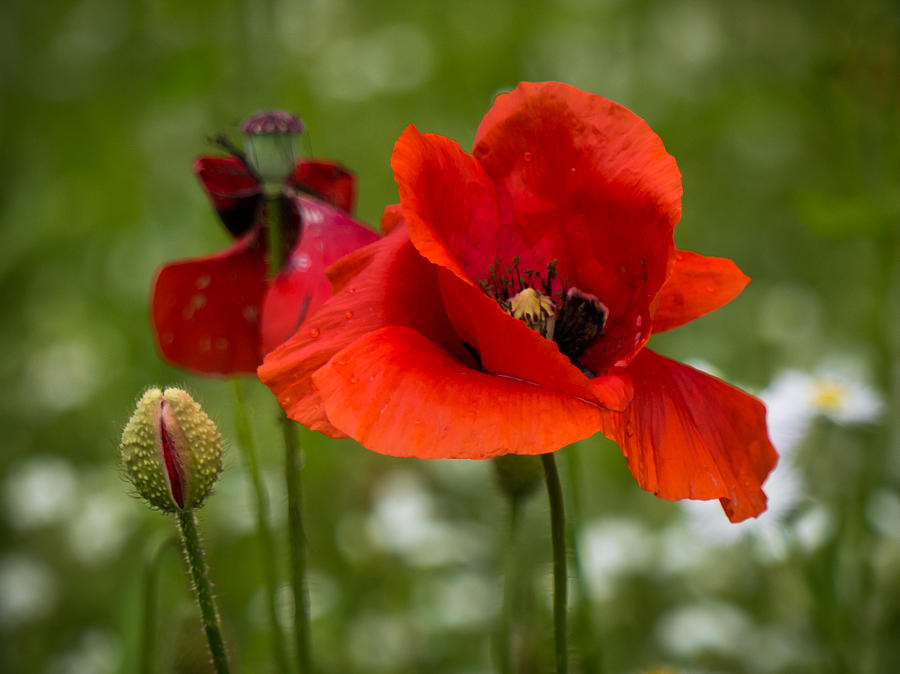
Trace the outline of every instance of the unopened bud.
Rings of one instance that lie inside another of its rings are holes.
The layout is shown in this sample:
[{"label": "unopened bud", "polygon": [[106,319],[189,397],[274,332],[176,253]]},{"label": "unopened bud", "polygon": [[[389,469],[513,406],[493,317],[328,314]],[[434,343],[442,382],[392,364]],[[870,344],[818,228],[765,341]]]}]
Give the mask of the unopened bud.
[{"label": "unopened bud", "polygon": [[151,388],[144,393],[122,433],[120,452],[124,472],[139,494],[153,507],[166,512],[174,513],[193,509],[202,505],[222,469],[223,446],[220,434],[215,424],[197,403],[184,390],[170,387],[163,392],[158,388]]},{"label": "unopened bud", "polygon": [[496,481],[501,490],[512,500],[517,500],[527,497],[538,487],[543,475],[543,469],[539,456],[507,454],[494,458],[491,462],[494,468]]},{"label": "unopened bud", "polygon": [[262,179],[266,188],[273,191],[280,190],[294,169],[297,153],[297,140],[306,128],[299,118],[287,112],[275,110],[257,113],[243,122],[241,128],[246,137],[248,158]]}]

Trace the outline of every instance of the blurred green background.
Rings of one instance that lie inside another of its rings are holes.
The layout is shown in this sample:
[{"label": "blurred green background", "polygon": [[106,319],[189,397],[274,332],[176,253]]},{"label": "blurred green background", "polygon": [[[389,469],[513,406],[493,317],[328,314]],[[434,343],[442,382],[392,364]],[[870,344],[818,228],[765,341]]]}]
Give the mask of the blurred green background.
[{"label": "blurred green background", "polygon": [[[675,358],[696,361],[769,401],[773,438],[785,456],[771,481],[772,510],[756,522],[731,528],[715,503],[691,507],[659,500],[636,487],[616,446],[598,437],[561,454],[568,498],[578,497],[574,531],[585,582],[573,591],[573,671],[639,672],[658,667],[677,672],[900,672],[900,240],[900,4],[891,0],[777,2],[616,0],[402,2],[145,0],[5,1],[0,9],[0,298],[0,504],[0,672],[136,672],[144,567],[172,526],[129,495],[116,467],[117,437],[137,395],[149,384],[188,386],[218,421],[230,444],[223,480],[201,516],[236,672],[269,672],[271,662],[247,479],[234,438],[232,389],[226,382],[194,377],[164,365],[155,353],[146,309],[152,273],[165,260],[217,251],[228,240],[190,169],[194,156],[212,150],[206,139],[261,108],[283,107],[305,118],[312,154],[339,159],[359,174],[359,215],[372,224],[397,196],[389,164],[392,143],[407,124],[449,136],[467,148],[494,95],[524,80],[561,80],[619,101],[647,120],[675,156],[684,176],[684,216],[675,234],[678,246],[733,259],[755,280],[737,301],[713,315],[653,340],[653,347]],[[315,657],[322,672],[495,672],[489,645],[500,603],[502,555],[508,512],[487,463],[396,460],[304,431],[306,508]],[[546,500],[540,492],[528,503],[516,555],[524,571],[530,610],[519,626],[524,671],[550,671],[549,549]],[[160,557],[159,672],[206,672],[202,641],[177,554],[169,550]],[[266,388],[248,381],[255,434],[263,455],[285,569],[284,502],[275,406]]]}]

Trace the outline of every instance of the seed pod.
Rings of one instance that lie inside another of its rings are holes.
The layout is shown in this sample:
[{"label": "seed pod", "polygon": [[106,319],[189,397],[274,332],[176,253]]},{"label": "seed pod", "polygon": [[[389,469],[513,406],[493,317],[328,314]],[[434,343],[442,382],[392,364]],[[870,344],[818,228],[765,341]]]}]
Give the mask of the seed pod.
[{"label": "seed pod", "polygon": [[163,392],[154,387],[144,393],[122,434],[120,452],[124,472],[139,494],[153,507],[168,513],[175,513],[194,509],[202,505],[221,471],[223,448],[220,434],[214,423],[197,403],[184,390],[170,387]]}]

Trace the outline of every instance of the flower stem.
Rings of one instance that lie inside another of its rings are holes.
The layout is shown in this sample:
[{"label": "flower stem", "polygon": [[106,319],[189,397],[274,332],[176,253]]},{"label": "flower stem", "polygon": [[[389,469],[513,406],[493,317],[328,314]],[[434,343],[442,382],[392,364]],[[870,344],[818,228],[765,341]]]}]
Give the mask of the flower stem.
[{"label": "flower stem", "polygon": [[510,506],[509,521],[509,529],[504,562],[504,579],[503,600],[500,619],[496,635],[496,647],[500,670],[502,674],[512,674],[514,670],[513,665],[513,644],[514,622],[516,613],[519,588],[519,570],[517,548],[519,515],[521,507],[521,499],[514,496],[507,498]]},{"label": "flower stem", "polygon": [[581,459],[578,445],[571,445],[566,449],[566,453],[570,491],[569,510],[570,514],[569,521],[571,540],[574,553],[574,572],[577,591],[577,604],[574,627],[579,643],[576,647],[576,652],[580,653],[583,674],[602,674],[604,667],[602,646],[603,642],[594,625],[586,578],[582,565],[577,532],[583,521],[582,515],[581,476]]},{"label": "flower stem", "polygon": [[267,192],[266,198],[267,228],[269,276],[271,280],[276,278],[282,269],[286,254],[282,218],[280,192]]},{"label": "flower stem", "polygon": [[559,476],[553,453],[541,454],[544,471],[550,510],[552,547],[553,553],[553,583],[554,587],[553,606],[556,670],[556,674],[567,674],[567,590],[565,523],[563,499]]},{"label": "flower stem", "polygon": [[297,656],[301,674],[305,674],[311,671],[311,654],[307,588],[306,583],[306,564],[305,537],[302,518],[301,457],[299,444],[294,424],[281,410],[281,419],[285,450],[285,473],[287,493],[291,576],[294,604],[294,635],[296,644]]},{"label": "flower stem", "polygon": [[238,442],[244,454],[256,502],[257,534],[263,570],[266,595],[267,610],[271,624],[273,653],[279,673],[286,674],[291,671],[290,661],[284,636],[278,617],[276,603],[278,574],[277,570],[274,541],[270,525],[270,512],[268,496],[261,475],[243,393],[242,381],[238,378],[233,378],[235,401],[235,423]]},{"label": "flower stem", "polygon": [[159,576],[160,564],[164,554],[174,541],[170,536],[154,546],[151,553],[146,558],[143,575],[143,604],[139,670],[141,674],[153,674],[156,668],[154,658],[157,651],[155,641],[157,614],[157,591]]},{"label": "flower stem", "polygon": [[223,640],[219,616],[208,575],[208,571],[199,534],[197,528],[194,510],[186,510],[177,514],[179,527],[182,535],[182,544],[196,597],[200,608],[204,630],[215,670],[217,674],[228,674],[229,670],[226,649]]}]

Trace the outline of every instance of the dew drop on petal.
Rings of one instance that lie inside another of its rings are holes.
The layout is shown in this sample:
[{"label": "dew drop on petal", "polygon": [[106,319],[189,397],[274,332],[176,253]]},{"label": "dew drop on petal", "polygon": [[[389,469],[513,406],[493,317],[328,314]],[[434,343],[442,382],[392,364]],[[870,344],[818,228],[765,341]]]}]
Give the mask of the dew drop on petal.
[{"label": "dew drop on petal", "polygon": [[532,161],[532,153],[528,151],[526,151],[523,156],[524,160],[524,161],[528,162]]},{"label": "dew drop on petal", "polygon": [[317,328],[311,328],[309,332],[309,336],[312,338],[318,338],[320,334],[320,330]]},{"label": "dew drop on petal", "polygon": [[349,379],[349,381],[351,384],[355,384],[359,382],[358,381],[357,377],[353,376]]},{"label": "dew drop on petal", "polygon": [[206,288],[210,285],[211,281],[211,276],[205,274],[198,277],[196,281],[196,289],[202,290]]},{"label": "dew drop on petal", "polygon": [[345,318],[347,319],[351,319],[353,316],[353,312],[351,311],[347,311],[345,314]]},{"label": "dew drop on petal", "polygon": [[243,317],[247,322],[254,323],[258,320],[258,310],[256,306],[248,305],[243,308],[242,313]]}]

